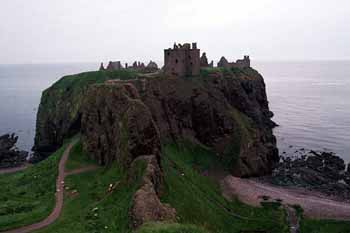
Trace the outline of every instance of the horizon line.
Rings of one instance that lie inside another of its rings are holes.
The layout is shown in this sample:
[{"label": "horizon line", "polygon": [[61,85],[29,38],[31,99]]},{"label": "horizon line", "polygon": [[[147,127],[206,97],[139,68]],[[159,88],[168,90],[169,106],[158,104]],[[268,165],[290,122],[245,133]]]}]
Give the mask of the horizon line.
[{"label": "horizon line", "polygon": [[[251,59],[251,62],[302,62],[324,62],[328,61],[333,62],[350,62],[350,58],[344,59],[333,58],[321,59],[270,59],[253,59],[255,58]],[[102,62],[100,61],[59,61],[55,62],[30,62],[22,63],[24,62],[14,63],[0,63],[0,65],[45,65],[74,64],[99,64]],[[123,60],[119,59],[113,59],[109,61],[119,61],[123,62]],[[153,61],[157,62],[157,63],[162,61],[150,59]],[[214,63],[218,63],[215,61],[214,59]],[[144,61],[140,60],[138,60],[142,62]]]}]

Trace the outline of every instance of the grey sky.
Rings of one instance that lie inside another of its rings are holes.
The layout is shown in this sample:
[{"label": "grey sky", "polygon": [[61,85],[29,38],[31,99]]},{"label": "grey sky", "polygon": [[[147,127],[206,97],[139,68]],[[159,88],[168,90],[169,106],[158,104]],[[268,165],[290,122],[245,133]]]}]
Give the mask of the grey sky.
[{"label": "grey sky", "polygon": [[162,60],[162,49],[172,46],[173,42],[188,42],[197,41],[201,49],[206,51],[209,59],[218,60],[221,54],[231,59],[248,54],[254,59],[282,60],[329,59],[350,59],[350,0],[295,0],[291,1],[283,0],[175,0],[136,0],[132,1],[106,0],[0,0],[0,63],[86,62],[117,60],[129,61],[134,59],[145,60]]}]

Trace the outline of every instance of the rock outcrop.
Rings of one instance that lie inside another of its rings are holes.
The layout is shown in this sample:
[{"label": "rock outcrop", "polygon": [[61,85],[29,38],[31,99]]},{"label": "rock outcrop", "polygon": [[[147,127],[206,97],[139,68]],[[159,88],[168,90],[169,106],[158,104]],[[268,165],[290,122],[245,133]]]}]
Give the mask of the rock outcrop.
[{"label": "rock outcrop", "polygon": [[91,87],[86,96],[82,108],[82,117],[81,126],[82,138],[84,150],[102,165],[110,164],[111,162],[116,160],[125,167],[129,167],[132,161],[139,156],[152,154],[159,157],[160,153],[160,138],[158,129],[154,122],[150,111],[139,98],[137,89],[131,84],[115,82],[117,83],[102,84],[96,85]]},{"label": "rock outcrop", "polygon": [[79,132],[81,124],[81,106],[88,89],[90,85],[103,82],[107,80],[116,79],[132,79],[136,77],[135,72],[123,70],[117,71],[108,71],[88,72],[64,77],[43,92],[37,115],[35,141],[33,149],[35,152],[33,159],[37,161],[44,159],[61,146],[65,137],[70,137]]},{"label": "rock outcrop", "polygon": [[272,176],[263,178],[263,179],[276,185],[289,186],[295,187],[298,186],[323,193],[333,197],[339,198],[342,200],[350,201],[350,173],[346,172],[346,168],[344,160],[332,153],[328,152],[305,151],[303,155],[295,159],[291,159],[291,157],[283,158],[283,159],[274,170]]},{"label": "rock outcrop", "polygon": [[[65,93],[57,88],[45,92],[39,111],[37,129],[36,146],[45,145],[55,148],[61,144],[64,137],[72,134],[75,129],[81,129],[81,123],[93,128],[83,127],[83,133],[88,141],[85,145],[86,150],[96,152],[97,160],[101,163],[106,163],[119,156],[121,150],[130,151],[130,162],[138,155],[152,154],[159,155],[153,151],[156,136],[158,132],[163,143],[180,140],[187,140],[207,146],[216,151],[219,159],[223,160],[230,170],[232,174],[245,177],[269,174],[278,158],[275,138],[271,132],[274,124],[271,120],[272,114],[269,110],[264,81],[261,75],[251,68],[222,70],[213,68],[204,70],[199,77],[179,78],[173,78],[160,74],[151,76],[139,75],[137,79],[125,82],[117,81],[91,87],[90,92],[82,91],[78,96],[74,96],[75,100],[69,96],[61,97],[53,100],[54,92]],[[114,135],[122,135],[129,134],[127,148],[122,148],[124,138],[115,139]],[[44,109],[47,101],[52,103],[50,112]],[[72,86],[67,85],[66,89],[71,88],[71,92],[76,93]],[[82,111],[87,114],[81,121]],[[88,103],[83,107],[83,99]],[[50,117],[42,113],[47,112]]]},{"label": "rock outcrop", "polygon": [[132,227],[136,228],[140,226],[146,222],[154,222],[158,221],[175,222],[176,220],[176,210],[168,205],[161,203],[158,196],[161,184],[162,175],[158,162],[155,155],[150,155],[148,156],[141,156],[136,159],[132,164],[131,171],[133,170],[133,165],[141,161],[145,163],[146,167],[141,183],[140,188],[136,192],[133,197],[133,202],[132,206],[130,210],[130,215],[132,219]]},{"label": "rock outcrop", "polygon": [[7,168],[19,166],[23,164],[25,162],[28,155],[28,152],[19,150],[15,148],[15,144],[17,143],[18,137],[13,134],[12,135],[6,134],[1,136],[0,137],[0,168]]},{"label": "rock outcrop", "polygon": [[130,215],[132,219],[132,225],[135,229],[146,222],[163,221],[176,221],[176,210],[167,205],[161,203],[158,196],[163,177],[160,166],[160,136],[156,125],[148,108],[139,98],[138,91],[131,83],[116,82],[109,82],[105,84],[95,85],[90,88],[82,105],[82,120],[81,129],[83,146],[90,156],[102,165],[110,164],[114,161],[118,161],[132,175],[136,169],[138,163],[143,162],[145,167],[140,186],[134,195]]},{"label": "rock outcrop", "polygon": [[[275,145],[275,138],[272,133],[272,128],[274,124],[269,118],[273,115],[269,110],[265,90],[265,85],[262,77],[255,71],[248,69],[238,74],[215,72],[202,77],[187,79],[173,78],[154,78],[146,81],[146,86],[141,98],[149,108],[158,127],[162,139],[187,140],[205,145],[214,149],[225,162],[233,174],[239,176],[258,176],[270,173],[273,165],[278,159],[278,152]],[[139,85],[135,80],[135,87]]]}]

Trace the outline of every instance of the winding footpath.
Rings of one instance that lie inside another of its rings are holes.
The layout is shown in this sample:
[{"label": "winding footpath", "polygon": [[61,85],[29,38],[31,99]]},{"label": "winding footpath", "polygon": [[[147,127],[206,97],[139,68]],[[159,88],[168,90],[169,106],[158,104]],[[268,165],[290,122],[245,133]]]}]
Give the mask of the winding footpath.
[{"label": "winding footpath", "polygon": [[65,170],[65,164],[67,160],[71,150],[77,141],[73,141],[68,145],[63,154],[59,163],[58,172],[58,176],[56,182],[56,191],[55,195],[56,201],[54,209],[48,217],[40,222],[25,226],[15,229],[2,232],[0,233],[26,233],[41,229],[53,223],[59,216],[62,210],[63,205],[64,193],[64,177],[68,175],[82,173],[80,172],[90,171],[96,169],[95,165],[84,168],[77,169],[66,173]]},{"label": "winding footpath", "polygon": [[0,175],[3,174],[9,174],[24,170],[31,165],[27,164],[24,164],[24,165],[18,167],[10,168],[0,169]]},{"label": "winding footpath", "polygon": [[303,208],[305,217],[320,219],[350,220],[350,203],[336,201],[332,200],[321,194],[301,189],[287,188],[278,187],[267,184],[257,182],[256,180],[243,179],[231,176],[227,176],[221,183],[224,196],[228,198],[235,196],[243,202],[250,205],[259,206],[263,196],[269,197],[271,201],[276,199],[282,200],[282,204],[287,206],[290,205],[299,205]]}]

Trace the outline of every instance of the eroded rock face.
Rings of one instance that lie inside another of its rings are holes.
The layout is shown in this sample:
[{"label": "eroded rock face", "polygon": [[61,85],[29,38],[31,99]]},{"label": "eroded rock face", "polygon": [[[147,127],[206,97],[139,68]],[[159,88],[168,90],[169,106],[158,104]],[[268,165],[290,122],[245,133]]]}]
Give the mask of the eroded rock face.
[{"label": "eroded rock face", "polygon": [[[81,128],[85,139],[84,147],[87,151],[94,152],[94,156],[101,164],[105,164],[120,156],[122,151],[130,151],[129,163],[138,153],[159,155],[155,148],[159,148],[159,136],[165,142],[172,142],[178,140],[187,140],[213,148],[221,159],[229,166],[232,174],[245,177],[269,174],[272,170],[273,164],[278,161],[278,153],[275,138],[272,133],[272,129],[275,125],[271,120],[272,114],[269,110],[264,81],[260,74],[251,68],[245,68],[222,71],[218,70],[206,71],[199,77],[171,78],[161,74],[150,76],[140,76],[137,80],[125,82],[110,81],[102,85],[93,86],[89,92],[82,92],[77,101],[71,99],[67,102],[58,98],[56,106],[51,106],[50,117],[39,114],[37,128],[38,135],[35,145],[56,146],[64,137],[73,134],[77,128]],[[44,96],[51,96],[50,89]],[[55,128],[50,127],[55,121]],[[45,132],[50,132],[46,139]],[[124,136],[128,135],[127,144]]]},{"label": "eroded rock face", "polygon": [[176,210],[168,205],[160,202],[158,195],[161,183],[162,176],[160,167],[155,155],[151,155],[147,156],[140,156],[132,163],[131,170],[132,172],[135,164],[141,161],[145,163],[146,167],[141,183],[140,188],[136,192],[133,197],[133,202],[132,206],[130,210],[130,215],[132,219],[132,227],[136,228],[140,226],[146,222],[154,222],[158,221],[175,222],[176,220]]},{"label": "eroded rock face", "polygon": [[135,192],[130,213],[132,220],[132,226],[136,228],[146,222],[153,221],[175,221],[176,210],[167,205],[161,203],[158,196],[163,177],[160,166],[160,136],[157,127],[147,106],[140,100],[138,91],[132,84],[123,82],[108,82],[105,84],[92,86],[89,90],[82,106],[82,122],[81,127],[83,147],[85,151],[102,165],[110,164],[113,161],[117,160],[124,168],[128,169],[131,177],[139,162],[145,163],[145,168],[139,189]]},{"label": "eroded rock face", "polygon": [[88,92],[82,107],[82,121],[81,127],[83,146],[86,151],[96,160],[102,165],[109,164],[115,160],[127,167],[136,157],[146,154],[153,154],[159,156],[160,144],[160,139],[158,130],[153,120],[149,110],[138,98],[138,91],[130,84],[127,83],[123,84],[105,84],[92,86]]},{"label": "eroded rock face", "polygon": [[[274,124],[269,118],[273,115],[269,110],[265,90],[265,85],[262,77],[255,71],[249,69],[238,74],[211,73],[208,77],[188,78],[156,78],[147,80],[145,89],[140,97],[149,108],[158,127],[162,139],[187,140],[214,148],[230,168],[232,174],[239,176],[256,176],[270,174],[273,165],[278,159],[278,152],[275,139],[272,133],[272,128]],[[140,86],[136,81],[135,86]]]}]

